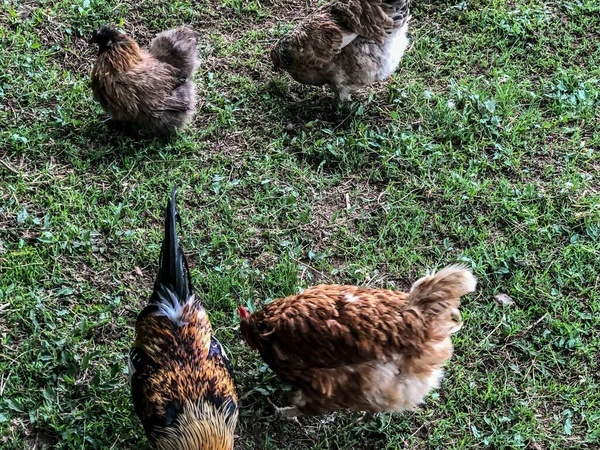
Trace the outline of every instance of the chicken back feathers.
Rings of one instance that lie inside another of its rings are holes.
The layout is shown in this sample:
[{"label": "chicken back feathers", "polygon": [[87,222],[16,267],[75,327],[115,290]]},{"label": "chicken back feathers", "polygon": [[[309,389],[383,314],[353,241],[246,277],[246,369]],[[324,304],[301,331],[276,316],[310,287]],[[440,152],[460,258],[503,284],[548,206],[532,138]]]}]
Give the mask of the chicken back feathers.
[{"label": "chicken back feathers", "polygon": [[271,57],[275,68],[283,68],[297,81],[304,84],[317,85],[328,84],[341,100],[349,100],[352,93],[361,88],[376,81],[385,79],[395,71],[408,43],[407,33],[411,0],[335,0],[317,9],[303,20],[287,35],[278,41],[271,51]]},{"label": "chicken back feathers", "polygon": [[251,316],[240,306],[241,328],[242,334],[251,347],[259,351],[264,360],[280,377],[294,385],[297,390],[292,401],[304,413],[314,414],[337,409],[348,409],[377,412],[384,411],[398,411],[415,408],[432,388],[437,386],[442,376],[442,368],[452,353],[451,335],[461,328],[460,297],[476,289],[476,280],[470,271],[460,266],[449,266],[435,275],[422,278],[415,283],[409,293],[380,289],[371,289],[354,286],[320,285],[307,289],[303,293],[274,301]]},{"label": "chicken back feathers", "polygon": [[212,334],[212,328],[207,315],[199,300],[193,295],[185,257],[179,245],[176,228],[175,189],[166,209],[165,239],[162,245],[159,271],[149,304],[138,316],[135,329],[136,337],[130,353],[131,387],[134,406],[149,439],[157,449],[166,450],[176,449],[231,450],[233,446],[233,436],[238,414],[237,397],[232,370],[222,346]]},{"label": "chicken back feathers", "polygon": [[149,51],[142,50],[132,38],[120,33],[113,25],[105,25],[94,33],[91,42],[99,44],[99,55],[92,71],[92,88],[94,97],[114,120],[133,123],[147,129],[161,133],[169,133],[183,126],[195,113],[195,89],[191,77],[198,66],[197,35],[190,27],[184,27],[159,33],[152,42]]}]

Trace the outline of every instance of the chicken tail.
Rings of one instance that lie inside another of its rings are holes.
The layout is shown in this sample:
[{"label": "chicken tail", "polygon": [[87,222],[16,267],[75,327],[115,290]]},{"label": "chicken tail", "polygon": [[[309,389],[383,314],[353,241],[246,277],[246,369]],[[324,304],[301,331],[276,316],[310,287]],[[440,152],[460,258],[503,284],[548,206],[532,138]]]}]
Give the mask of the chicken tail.
[{"label": "chicken tail", "polygon": [[393,29],[401,28],[410,18],[410,9],[412,0],[384,0],[381,6],[383,10],[393,21]]},{"label": "chicken tail", "polygon": [[462,318],[459,310],[460,302],[460,297],[474,291],[477,283],[476,278],[470,269],[463,265],[451,265],[432,275],[423,277],[415,282],[410,290],[407,307],[416,309],[423,313],[426,317],[443,322],[447,325],[449,334],[456,333],[462,326]]},{"label": "chicken tail", "polygon": [[179,243],[176,227],[178,215],[176,208],[176,198],[177,188],[173,187],[172,191],[171,198],[168,202],[166,210],[165,227],[165,233],[160,254],[159,271],[155,283],[155,293],[159,294],[159,303],[171,303],[171,307],[177,309],[177,306],[171,298],[167,299],[163,292],[165,287],[177,297],[178,303],[181,302],[185,303],[191,294],[191,281],[187,261]]},{"label": "chicken tail", "polygon": [[151,43],[149,51],[155,58],[180,70],[181,75],[186,79],[190,79],[197,68],[199,64],[197,44],[198,42],[198,33],[191,27],[187,25],[179,28],[165,31],[158,34]]}]

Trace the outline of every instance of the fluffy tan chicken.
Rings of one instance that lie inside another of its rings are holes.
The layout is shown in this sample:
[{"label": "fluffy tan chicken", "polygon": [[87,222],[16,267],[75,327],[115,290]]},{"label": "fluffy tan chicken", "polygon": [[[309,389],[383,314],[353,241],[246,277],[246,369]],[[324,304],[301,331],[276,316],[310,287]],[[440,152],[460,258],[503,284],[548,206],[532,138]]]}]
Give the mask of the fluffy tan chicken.
[{"label": "fluffy tan chicken", "polygon": [[271,51],[271,59],[276,69],[284,69],[298,82],[311,85],[329,85],[341,101],[351,100],[351,94],[369,84],[387,78],[396,70],[408,44],[407,34],[411,0],[335,0],[317,9],[303,20],[287,35],[277,42]]},{"label": "fluffy tan chicken", "polygon": [[116,123],[135,124],[142,128],[161,133],[169,133],[184,126],[191,118],[195,111],[195,92],[192,76],[198,66],[197,34],[191,27],[187,26],[159,33],[152,42],[148,51],[141,50],[137,43],[111,25],[105,25],[93,33],[90,43],[99,44],[99,55],[92,72],[92,88],[95,98]]},{"label": "fluffy tan chicken", "polygon": [[241,333],[251,348],[258,350],[271,369],[296,389],[291,398],[294,410],[285,412],[288,418],[296,413],[315,414],[333,410],[346,409],[376,413],[386,411],[397,412],[416,408],[432,388],[438,387],[443,375],[442,368],[451,356],[453,348],[450,336],[461,328],[460,297],[475,290],[476,280],[471,271],[462,266],[453,265],[446,268],[436,274],[419,279],[408,293],[389,290],[337,285],[319,285],[308,289],[298,295],[276,300],[257,312],[251,315],[240,305]]}]

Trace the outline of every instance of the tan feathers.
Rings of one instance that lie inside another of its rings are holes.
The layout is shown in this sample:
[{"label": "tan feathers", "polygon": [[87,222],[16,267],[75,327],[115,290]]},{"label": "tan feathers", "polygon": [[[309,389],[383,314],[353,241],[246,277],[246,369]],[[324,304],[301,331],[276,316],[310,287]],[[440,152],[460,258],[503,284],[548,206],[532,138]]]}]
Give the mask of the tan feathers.
[{"label": "tan feathers", "polygon": [[118,32],[114,26],[106,25],[94,33],[92,40],[100,46],[98,58],[92,70],[92,88],[94,97],[114,120],[131,123],[158,133],[169,133],[183,126],[195,113],[195,89],[191,78],[198,65],[197,46],[197,34],[188,26],[158,34],[147,51],[140,50],[139,46],[130,38]]},{"label": "tan feathers", "polygon": [[295,386],[297,391],[293,401],[303,412],[314,413],[345,408],[364,411],[398,411],[416,407],[433,387],[437,386],[442,376],[441,369],[452,353],[451,334],[457,331],[457,316],[460,296],[475,289],[476,280],[471,272],[463,267],[451,266],[432,276],[423,278],[415,283],[409,294],[392,290],[362,288],[357,286],[321,285],[310,288],[298,295],[276,300],[257,312],[243,319],[241,323],[242,334],[260,352],[262,357],[277,374]]}]

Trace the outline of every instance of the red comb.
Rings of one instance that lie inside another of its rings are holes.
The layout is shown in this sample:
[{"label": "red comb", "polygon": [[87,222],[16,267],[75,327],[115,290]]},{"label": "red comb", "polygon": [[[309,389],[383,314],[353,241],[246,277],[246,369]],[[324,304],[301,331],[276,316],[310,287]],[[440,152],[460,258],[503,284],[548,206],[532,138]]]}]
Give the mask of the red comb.
[{"label": "red comb", "polygon": [[238,313],[241,319],[243,320],[247,319],[250,315],[246,309],[241,305],[239,306],[238,307]]}]

